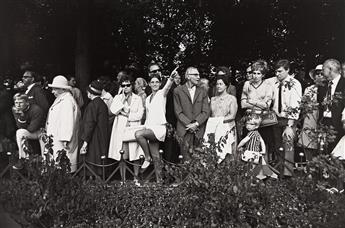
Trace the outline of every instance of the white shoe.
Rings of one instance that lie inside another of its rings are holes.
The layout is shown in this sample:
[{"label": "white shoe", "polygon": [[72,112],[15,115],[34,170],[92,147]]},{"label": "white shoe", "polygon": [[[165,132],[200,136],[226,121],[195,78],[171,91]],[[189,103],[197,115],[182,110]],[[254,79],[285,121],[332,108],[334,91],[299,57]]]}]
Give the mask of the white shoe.
[{"label": "white shoe", "polygon": [[134,179],[134,183],[137,187],[141,187],[141,185],[139,181],[137,180],[139,179]]},{"label": "white shoe", "polygon": [[145,160],[142,165],[141,167],[142,169],[146,169],[150,164],[150,162],[146,160]]}]

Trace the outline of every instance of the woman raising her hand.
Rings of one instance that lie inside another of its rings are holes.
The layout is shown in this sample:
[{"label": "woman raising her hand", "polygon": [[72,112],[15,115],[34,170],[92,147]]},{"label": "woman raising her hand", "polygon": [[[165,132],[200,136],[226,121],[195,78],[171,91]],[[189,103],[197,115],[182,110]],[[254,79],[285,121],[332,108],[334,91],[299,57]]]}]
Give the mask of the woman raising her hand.
[{"label": "woman raising her hand", "polygon": [[165,115],[166,113],[166,104],[167,96],[168,92],[172,85],[174,77],[178,74],[176,68],[171,74],[166,83],[164,87],[160,90],[161,83],[162,83],[160,75],[155,75],[151,76],[149,83],[152,92],[146,99],[146,114],[145,129],[137,131],[135,135],[137,142],[141,147],[145,154],[145,160],[142,166],[143,169],[147,168],[150,164],[152,159],[155,167],[155,172],[157,183],[160,183],[162,178],[161,175],[162,170],[160,158],[159,153],[159,141],[164,142],[166,135],[166,123],[167,123]]}]

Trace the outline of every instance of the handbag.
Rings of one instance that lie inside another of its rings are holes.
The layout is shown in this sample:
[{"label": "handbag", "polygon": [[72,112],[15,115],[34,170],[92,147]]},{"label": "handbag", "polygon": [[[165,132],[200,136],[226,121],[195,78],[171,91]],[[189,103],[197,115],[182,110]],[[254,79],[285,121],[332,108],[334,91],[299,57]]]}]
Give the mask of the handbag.
[{"label": "handbag", "polygon": [[251,162],[255,164],[259,164],[260,157],[262,157],[262,154],[260,152],[245,150],[241,155],[241,159],[246,162]]},{"label": "handbag", "polygon": [[269,110],[267,111],[263,111],[261,114],[262,120],[260,126],[261,127],[272,126],[278,124],[278,121],[277,116],[273,110]]}]

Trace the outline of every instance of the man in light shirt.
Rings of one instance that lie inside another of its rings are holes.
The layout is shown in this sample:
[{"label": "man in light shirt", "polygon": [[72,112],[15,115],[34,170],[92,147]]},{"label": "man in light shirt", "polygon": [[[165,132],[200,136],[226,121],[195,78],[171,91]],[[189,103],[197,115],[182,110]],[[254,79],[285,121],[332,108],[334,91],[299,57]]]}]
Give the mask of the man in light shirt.
[{"label": "man in light shirt", "polygon": [[192,149],[199,144],[199,140],[202,139],[205,131],[206,122],[208,118],[210,113],[210,109],[208,101],[208,96],[205,90],[199,87],[198,86],[200,78],[199,71],[194,67],[188,67],[185,74],[186,83],[181,86],[177,87],[174,91],[174,107],[177,120],[177,129],[176,134],[182,139],[181,152],[185,161],[190,160],[190,152],[194,150]]},{"label": "man in light shirt", "polygon": [[295,123],[299,116],[300,110],[300,103],[302,95],[302,90],[300,82],[289,75],[290,64],[288,60],[284,59],[278,61],[275,65],[275,73],[276,77],[271,80],[272,85],[274,94],[273,99],[273,108],[278,118],[278,124],[273,126],[274,140],[274,145],[275,153],[278,153],[280,147],[284,149],[284,153],[280,159],[284,159],[282,163],[283,165],[283,171],[282,175],[287,176],[293,176],[294,160],[294,147],[293,142],[296,135],[295,130]]}]

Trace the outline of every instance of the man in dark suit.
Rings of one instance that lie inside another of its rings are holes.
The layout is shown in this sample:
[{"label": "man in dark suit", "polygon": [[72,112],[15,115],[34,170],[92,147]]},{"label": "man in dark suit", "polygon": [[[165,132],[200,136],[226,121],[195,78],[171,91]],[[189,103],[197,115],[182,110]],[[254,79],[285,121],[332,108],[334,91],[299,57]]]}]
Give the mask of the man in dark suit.
[{"label": "man in dark suit", "polygon": [[183,156],[186,161],[190,160],[190,153],[203,137],[205,129],[206,123],[210,113],[210,109],[208,101],[208,96],[205,90],[196,86],[199,84],[200,76],[198,70],[194,67],[188,67],[185,74],[186,83],[174,89],[174,108],[177,120],[177,135],[182,139],[181,152]]},{"label": "man in dark suit", "polygon": [[35,104],[39,106],[43,111],[46,117],[48,110],[50,106],[49,102],[42,87],[38,82],[37,84],[38,76],[36,72],[28,70],[26,71],[25,71],[22,77],[23,83],[26,89],[25,94],[27,94],[29,101],[30,104]]},{"label": "man in dark suit", "polygon": [[345,78],[341,77],[341,65],[339,61],[334,59],[329,59],[324,62],[323,67],[323,75],[328,80],[328,84],[320,88],[317,97],[320,109],[320,121],[327,126],[333,126],[337,132],[336,132],[335,136],[335,141],[330,143],[327,148],[327,152],[331,153],[337,143],[341,137],[345,135],[345,131],[341,120],[342,116],[342,112],[345,106]]}]

